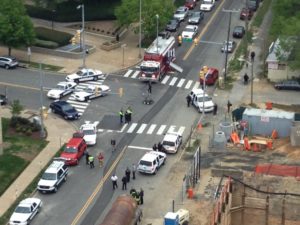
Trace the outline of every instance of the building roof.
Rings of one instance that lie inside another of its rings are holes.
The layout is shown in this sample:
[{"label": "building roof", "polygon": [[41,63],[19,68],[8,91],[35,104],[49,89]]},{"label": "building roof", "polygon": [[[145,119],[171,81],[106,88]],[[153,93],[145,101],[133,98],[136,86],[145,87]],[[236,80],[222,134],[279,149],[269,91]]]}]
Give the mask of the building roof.
[{"label": "building roof", "polygon": [[243,114],[249,116],[258,116],[262,117],[277,118],[286,119],[290,119],[294,120],[295,113],[294,112],[290,112],[274,110],[259,109],[253,108],[246,108],[246,109]]},{"label": "building roof", "polygon": [[[280,45],[280,40],[278,37],[277,40],[271,44],[271,46],[269,48],[269,53],[266,60],[267,64],[269,62],[273,62],[286,61],[288,58],[290,54],[290,52],[288,52],[282,49]],[[293,39],[292,37],[287,40],[289,40],[293,41]]]}]

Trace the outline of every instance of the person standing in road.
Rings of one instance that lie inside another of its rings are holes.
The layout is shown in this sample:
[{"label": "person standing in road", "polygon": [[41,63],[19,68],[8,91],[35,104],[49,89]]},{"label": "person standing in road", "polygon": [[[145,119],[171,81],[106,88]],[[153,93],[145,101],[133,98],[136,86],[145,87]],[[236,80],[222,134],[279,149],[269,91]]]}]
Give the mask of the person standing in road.
[{"label": "person standing in road", "polygon": [[125,123],[129,123],[129,114],[127,110],[125,112],[125,117],[124,115],[125,119]]},{"label": "person standing in road", "polygon": [[135,180],[136,176],[135,177],[136,173],[136,166],[133,162],[132,167],[132,179]]},{"label": "person standing in road", "polygon": [[128,184],[130,182],[130,178],[131,172],[128,166],[125,171],[125,175],[127,179]]},{"label": "person standing in road", "polygon": [[186,98],[187,102],[187,107],[190,107],[191,100],[192,100],[190,95],[189,94]]},{"label": "person standing in road", "polygon": [[91,154],[88,158],[89,164],[91,169],[94,168],[94,158]]},{"label": "person standing in road", "polygon": [[90,156],[87,150],[84,152],[84,153],[86,160],[86,165],[89,165],[89,156]]},{"label": "person standing in road", "polygon": [[158,149],[158,147],[156,143],[155,143],[152,148],[154,150],[152,151],[157,151]]},{"label": "person standing in road", "polygon": [[215,102],[213,108],[213,115],[216,115],[217,114],[218,106]]},{"label": "person standing in road", "polygon": [[98,156],[99,166],[102,167],[104,163],[104,156],[102,152],[100,152]]},{"label": "person standing in road", "polygon": [[142,188],[140,188],[139,196],[140,200],[139,198],[140,202],[140,204],[143,205],[144,201],[143,197],[144,199],[144,192]]},{"label": "person standing in road", "polygon": [[152,85],[150,80],[148,83],[148,93],[151,94],[152,92]]},{"label": "person standing in road", "polygon": [[230,108],[231,110],[232,103],[228,100],[227,104],[228,114],[230,113]]},{"label": "person standing in road", "polygon": [[128,123],[131,122],[132,118],[132,110],[130,106],[129,106],[126,111],[128,114]]},{"label": "person standing in road", "polygon": [[123,109],[122,108],[119,112],[120,120],[121,125],[123,123],[123,119],[124,115]]},{"label": "person standing in road", "polygon": [[113,189],[114,191],[117,187],[118,189],[118,183],[117,185],[118,176],[117,178],[116,174],[113,174],[111,178],[111,180],[113,185]]},{"label": "person standing in road", "polygon": [[159,142],[157,146],[157,150],[161,152],[162,152],[163,148],[162,150],[163,147],[161,142]]},{"label": "person standing in road", "polygon": [[122,190],[127,190],[127,178],[125,174],[122,178]]}]

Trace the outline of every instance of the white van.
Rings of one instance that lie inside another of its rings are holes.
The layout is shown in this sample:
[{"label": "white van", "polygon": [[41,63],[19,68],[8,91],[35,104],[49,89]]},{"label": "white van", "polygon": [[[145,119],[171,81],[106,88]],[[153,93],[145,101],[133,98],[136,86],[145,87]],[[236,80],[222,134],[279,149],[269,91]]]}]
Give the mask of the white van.
[{"label": "white van", "polygon": [[140,159],[137,169],[140,173],[155,174],[156,174],[157,170],[163,165],[164,165],[166,158],[166,154],[161,152],[152,151],[147,153]]}]

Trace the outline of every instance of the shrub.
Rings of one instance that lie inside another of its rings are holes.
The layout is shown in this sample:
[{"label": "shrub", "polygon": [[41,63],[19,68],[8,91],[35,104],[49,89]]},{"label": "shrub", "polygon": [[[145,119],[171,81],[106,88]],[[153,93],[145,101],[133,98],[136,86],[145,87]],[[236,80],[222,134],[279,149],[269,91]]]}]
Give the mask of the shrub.
[{"label": "shrub", "polygon": [[52,41],[48,41],[44,40],[36,39],[35,44],[35,46],[40,47],[51,49],[54,49],[59,47],[58,43]]},{"label": "shrub", "polygon": [[[35,30],[37,39],[39,39],[47,41],[56,42],[59,46],[63,46],[69,44],[70,39],[73,37],[72,35],[64,32],[52,30],[47,28],[41,27],[36,27]],[[52,45],[51,43],[50,45]]]}]

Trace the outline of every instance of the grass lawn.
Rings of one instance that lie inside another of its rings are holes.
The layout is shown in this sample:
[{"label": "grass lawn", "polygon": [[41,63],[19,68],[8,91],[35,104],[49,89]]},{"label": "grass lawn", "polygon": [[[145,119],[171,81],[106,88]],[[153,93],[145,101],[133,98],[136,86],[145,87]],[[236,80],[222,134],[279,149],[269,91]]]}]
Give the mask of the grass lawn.
[{"label": "grass lawn", "polygon": [[10,119],[2,118],[2,123],[4,154],[0,156],[0,195],[2,195],[9,186],[18,176],[26,167],[30,162],[30,161],[36,157],[43,148],[47,145],[47,141],[44,140],[34,139],[28,136],[24,136],[19,134],[14,133],[10,134],[9,125]]}]

